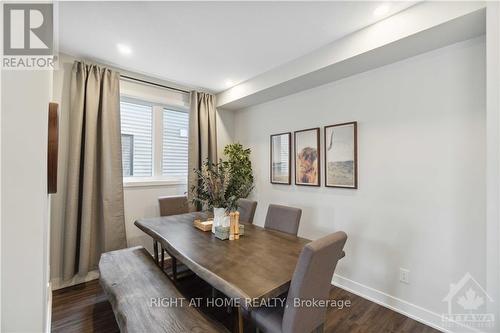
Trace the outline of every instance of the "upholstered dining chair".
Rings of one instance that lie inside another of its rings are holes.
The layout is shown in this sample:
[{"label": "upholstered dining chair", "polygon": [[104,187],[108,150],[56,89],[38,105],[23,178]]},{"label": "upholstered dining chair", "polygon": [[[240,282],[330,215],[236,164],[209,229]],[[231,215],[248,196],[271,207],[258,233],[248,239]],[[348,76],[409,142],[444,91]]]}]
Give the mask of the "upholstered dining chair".
[{"label": "upholstered dining chair", "polygon": [[257,205],[257,202],[255,201],[250,200],[246,199],[239,199],[237,203],[238,207],[238,211],[240,214],[240,218],[239,218],[241,222],[252,224],[253,222],[254,217]]},{"label": "upholstered dining chair", "polygon": [[270,229],[279,231],[291,234],[296,236],[298,232],[302,211],[301,209],[292,207],[284,206],[280,205],[270,204],[267,213],[264,228]]},{"label": "upholstered dining chair", "polygon": [[297,306],[296,300],[306,301],[315,300],[328,300],[331,287],[331,281],[338,261],[343,255],[343,249],[347,236],[344,232],[339,231],[305,245],[299,257],[291,282],[286,301],[286,307],[259,307],[250,311],[250,316],[257,329],[269,333],[293,333],[322,332],[326,316],[326,307],[315,307]]},{"label": "upholstered dining chair", "polygon": [[[160,216],[168,216],[181,214],[188,213],[189,209],[188,200],[186,195],[177,195],[175,196],[166,196],[158,198],[160,211]],[[153,240],[153,248],[155,259],[162,270],[164,269],[165,261],[165,251],[160,244],[160,248],[161,258],[158,254],[158,242]],[[176,258],[172,256],[166,259],[171,261],[172,273],[173,280],[177,280],[177,275],[178,267]]]},{"label": "upholstered dining chair", "polygon": [[175,196],[167,196],[158,198],[160,210],[160,216],[167,216],[181,214],[189,212],[188,200],[186,195],[179,195]]}]

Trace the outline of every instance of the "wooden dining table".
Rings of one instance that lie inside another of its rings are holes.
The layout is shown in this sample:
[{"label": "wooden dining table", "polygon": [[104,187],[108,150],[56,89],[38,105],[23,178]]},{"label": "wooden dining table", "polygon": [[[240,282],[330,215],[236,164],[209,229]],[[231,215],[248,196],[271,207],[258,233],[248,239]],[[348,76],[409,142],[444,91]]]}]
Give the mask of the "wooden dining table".
[{"label": "wooden dining table", "polygon": [[277,231],[267,229],[251,224],[244,224],[244,235],[237,240],[219,240],[210,231],[204,232],[194,227],[192,222],[196,219],[206,219],[208,214],[201,212],[169,216],[140,219],[134,222],[136,226],[162,245],[168,254],[180,261],[196,274],[212,286],[230,298],[239,299],[238,314],[238,331],[242,332],[242,306],[247,307],[252,304],[257,304],[262,300],[280,296],[288,290],[299,255],[302,249],[310,240]]}]

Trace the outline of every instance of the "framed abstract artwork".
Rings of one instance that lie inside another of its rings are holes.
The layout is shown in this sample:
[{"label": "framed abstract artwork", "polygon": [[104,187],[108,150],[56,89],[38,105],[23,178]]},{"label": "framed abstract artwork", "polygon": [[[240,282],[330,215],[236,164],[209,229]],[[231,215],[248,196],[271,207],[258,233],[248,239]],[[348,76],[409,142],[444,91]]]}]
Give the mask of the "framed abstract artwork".
[{"label": "framed abstract artwork", "polygon": [[357,122],[348,122],[324,127],[325,153],[325,187],[331,187],[358,189],[357,162]]},{"label": "framed abstract artwork", "polygon": [[304,130],[296,131],[294,133],[294,139],[295,171],[295,185],[316,186],[320,186],[320,128],[313,128]]},{"label": "framed abstract artwork", "polygon": [[270,182],[274,184],[282,184],[291,185],[291,133],[289,132],[287,133],[275,134],[270,136]]}]

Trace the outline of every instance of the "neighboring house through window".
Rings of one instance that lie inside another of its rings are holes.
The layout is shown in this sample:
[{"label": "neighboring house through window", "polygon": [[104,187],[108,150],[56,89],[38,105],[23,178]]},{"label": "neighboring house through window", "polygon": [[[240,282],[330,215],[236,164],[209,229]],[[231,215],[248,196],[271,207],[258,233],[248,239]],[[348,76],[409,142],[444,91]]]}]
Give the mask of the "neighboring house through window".
[{"label": "neighboring house through window", "polygon": [[153,107],[144,102],[127,99],[122,99],[120,104],[121,122],[122,146],[122,160],[124,177],[153,177]]},{"label": "neighboring house through window", "polygon": [[147,100],[122,95],[120,103],[123,175],[125,184],[131,182],[135,183],[144,182],[166,181],[183,184],[187,182],[188,166],[188,137],[189,115],[187,109]]}]

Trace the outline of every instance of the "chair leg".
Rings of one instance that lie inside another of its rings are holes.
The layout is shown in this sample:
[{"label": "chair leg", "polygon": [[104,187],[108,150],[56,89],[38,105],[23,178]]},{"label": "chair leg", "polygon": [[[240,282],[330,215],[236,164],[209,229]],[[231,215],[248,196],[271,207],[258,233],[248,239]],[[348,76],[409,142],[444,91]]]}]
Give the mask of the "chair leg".
[{"label": "chair leg", "polygon": [[319,325],[315,330],[314,328],[313,333],[323,333],[324,329],[324,324]]},{"label": "chair leg", "polygon": [[153,242],[154,259],[156,264],[158,265],[158,259],[159,261],[158,254],[158,243],[155,239]]},{"label": "chair leg", "polygon": [[244,331],[244,321],[242,312],[241,307],[238,306],[237,311],[238,329],[238,333],[243,333]]}]

